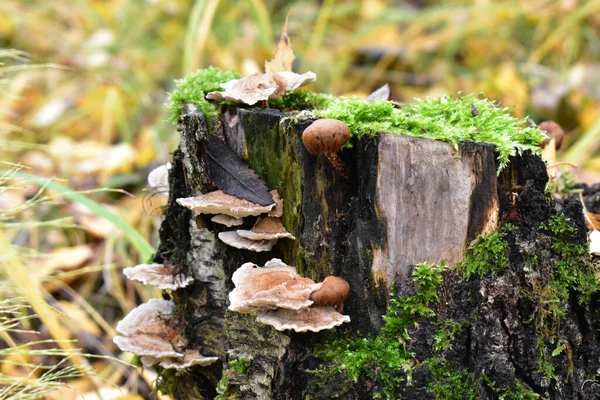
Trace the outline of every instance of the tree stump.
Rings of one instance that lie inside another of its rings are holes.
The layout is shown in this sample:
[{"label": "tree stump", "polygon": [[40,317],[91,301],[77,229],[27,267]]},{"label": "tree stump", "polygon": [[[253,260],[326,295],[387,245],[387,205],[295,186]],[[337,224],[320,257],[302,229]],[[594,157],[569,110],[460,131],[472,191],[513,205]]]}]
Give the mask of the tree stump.
[{"label": "tree stump", "polygon": [[[580,203],[571,199],[557,205],[544,191],[548,177],[542,159],[527,153],[513,157],[508,167],[498,175],[494,146],[469,142],[457,148],[434,140],[382,133],[375,139],[352,139],[352,147],[338,153],[355,178],[353,183],[339,175],[325,157],[311,155],[303,148],[301,133],[312,121],[290,118],[280,111],[237,108],[224,109],[219,120],[207,122],[192,103],[182,109],[178,127],[182,141],[172,160],[169,202],[160,232],[161,245],[155,261],[177,265],[179,273],[194,274],[195,284],[172,293],[186,338],[206,356],[218,356],[221,361],[209,367],[195,367],[182,374],[162,369],[159,389],[178,398],[303,399],[353,399],[392,398],[417,399],[476,398],[480,399],[511,398],[600,399],[600,383],[595,383],[600,370],[598,295],[594,267],[585,248],[587,238]],[[175,200],[216,190],[207,170],[202,137],[217,135],[258,173],[270,189],[277,189],[284,201],[283,224],[297,240],[280,240],[271,252],[257,253],[225,246],[216,235],[227,229],[178,205]],[[343,310],[352,320],[331,332],[311,333],[280,332],[255,320],[254,316],[228,311],[228,293],[233,290],[232,273],[246,261],[261,265],[275,257],[296,268],[300,274],[319,282],[327,275],[343,276],[350,284],[351,292]],[[386,324],[383,317],[394,298],[416,300],[421,285],[412,278],[417,263],[441,264],[447,265],[435,290],[436,298],[424,305],[434,313],[426,317],[417,312],[411,317],[402,349],[413,357],[405,368],[396,367],[391,376],[398,384],[390,395],[388,368],[371,360],[359,377],[314,350],[347,335],[346,341],[376,338]],[[444,347],[437,344],[445,326],[454,326]],[[310,373],[324,366],[330,370],[327,374]],[[469,270],[487,264],[489,270]]]}]

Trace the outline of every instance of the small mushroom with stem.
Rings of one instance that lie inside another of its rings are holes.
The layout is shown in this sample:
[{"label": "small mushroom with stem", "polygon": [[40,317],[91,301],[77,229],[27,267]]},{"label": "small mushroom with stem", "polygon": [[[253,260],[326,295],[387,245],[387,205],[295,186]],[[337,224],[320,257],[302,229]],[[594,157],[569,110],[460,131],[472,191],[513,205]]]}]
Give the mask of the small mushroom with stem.
[{"label": "small mushroom with stem", "polygon": [[313,300],[313,305],[317,307],[322,306],[334,306],[339,313],[343,312],[344,303],[350,292],[350,285],[346,280],[340,277],[332,276],[327,276],[324,280],[321,288],[313,292],[310,296],[310,300]]},{"label": "small mushroom with stem", "polygon": [[350,137],[350,128],[342,121],[334,119],[318,119],[306,128],[302,135],[302,140],[305,147],[308,152],[314,155],[323,154],[328,158],[336,170],[345,178],[350,181],[354,181],[352,175],[337,155],[337,153],[343,145],[347,143]]},{"label": "small mushroom with stem", "polygon": [[541,130],[548,136],[540,145],[540,147],[545,148],[554,138],[554,142],[556,150],[560,149],[565,133],[560,125],[553,121],[545,121],[539,124],[539,129]]}]

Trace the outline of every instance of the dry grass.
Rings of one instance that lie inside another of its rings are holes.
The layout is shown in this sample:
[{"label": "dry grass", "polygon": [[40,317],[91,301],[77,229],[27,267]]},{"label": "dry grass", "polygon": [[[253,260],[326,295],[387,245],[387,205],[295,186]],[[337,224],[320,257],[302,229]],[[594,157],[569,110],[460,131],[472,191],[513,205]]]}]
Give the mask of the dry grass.
[{"label": "dry grass", "polygon": [[[569,131],[566,148],[558,157],[586,167],[585,178],[600,174],[600,74],[599,1],[454,1],[433,5],[420,1],[245,1],[191,0],[35,2],[8,0],[0,2],[0,47],[16,49],[0,51],[0,160],[29,167],[17,177],[13,164],[0,164],[0,248],[4,297],[25,296],[32,308],[11,313],[15,319],[36,314],[40,317],[19,319],[21,329],[39,331],[35,338],[29,333],[5,333],[0,326],[1,342],[12,348],[38,341],[55,340],[52,348],[70,353],[52,381],[61,381],[76,370],[88,378],[71,377],[72,391],[55,395],[65,399],[84,392],[118,387],[146,398],[152,378],[125,367],[109,357],[126,359],[111,342],[116,322],[138,303],[159,294],[122,279],[119,269],[145,261],[156,242],[163,198],[142,191],[149,169],[168,160],[178,140],[173,126],[167,123],[166,99],[174,80],[200,67],[212,65],[246,74],[261,70],[264,60],[270,58],[286,14],[290,11],[289,35],[298,58],[296,71],[316,71],[318,80],[311,90],[342,94],[365,95],[385,82],[391,85],[394,98],[402,101],[443,93],[482,93],[506,106],[513,106],[516,117],[530,116],[533,120],[556,119]],[[26,366],[0,362],[0,378],[15,376],[28,382],[41,382],[44,370],[35,366],[56,362],[60,358],[30,354]],[[84,358],[77,349],[106,358]],[[0,389],[9,385],[0,379]]]}]

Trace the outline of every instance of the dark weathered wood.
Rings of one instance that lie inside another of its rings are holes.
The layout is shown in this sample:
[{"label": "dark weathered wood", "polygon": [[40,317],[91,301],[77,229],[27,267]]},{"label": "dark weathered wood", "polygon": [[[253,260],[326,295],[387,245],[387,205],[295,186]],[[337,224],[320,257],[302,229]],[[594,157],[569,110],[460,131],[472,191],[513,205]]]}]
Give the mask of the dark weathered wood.
[{"label": "dark weathered wood", "polygon": [[[226,311],[232,273],[245,261],[262,265],[274,256],[297,268],[301,274],[318,281],[331,274],[342,276],[349,282],[352,290],[343,310],[353,321],[337,329],[353,335],[375,333],[381,328],[392,284],[402,297],[415,293],[409,275],[414,265],[423,261],[456,263],[463,259],[467,246],[481,233],[493,231],[507,214],[518,215],[519,230],[509,234],[511,268],[504,274],[466,281],[453,271],[446,274],[435,309],[436,315],[466,325],[451,351],[445,353],[446,360],[477,375],[484,372],[502,388],[511,387],[517,379],[546,397],[591,399],[600,397],[600,386],[586,382],[600,367],[600,352],[596,339],[599,335],[600,319],[593,309],[595,303],[580,305],[575,299],[565,305],[567,316],[560,334],[572,344],[573,373],[566,382],[565,355],[556,356],[561,383],[546,382],[536,370],[536,331],[527,321],[532,317],[532,303],[525,295],[529,273],[523,269],[525,252],[543,253],[550,245],[547,238],[538,241],[535,230],[557,212],[545,194],[546,172],[542,159],[527,154],[513,158],[509,167],[498,176],[493,147],[470,142],[456,149],[445,143],[399,135],[380,134],[376,139],[353,139],[351,148],[338,153],[357,180],[351,183],[339,175],[325,157],[309,155],[302,145],[301,132],[311,121],[289,119],[280,111],[236,108],[225,109],[221,120],[211,124],[216,133],[265,180],[269,189],[277,189],[284,200],[283,224],[298,240],[280,240],[271,252],[257,253],[227,247],[216,238],[217,233],[229,229],[210,221],[210,216],[196,215],[176,204],[175,199],[214,190],[203,159],[202,136],[209,134],[201,113],[188,104],[180,120],[181,144],[174,157],[170,178],[170,199],[160,234],[161,244],[157,260],[170,262],[196,278],[196,284],[173,293],[186,337],[207,356],[219,356],[220,362],[208,368],[194,368],[190,374],[181,374],[175,383],[166,379],[162,386],[182,399],[215,397],[219,378],[225,398],[258,399],[302,399],[311,378],[304,370],[317,367],[319,361],[310,356],[313,342],[323,334],[285,334],[257,323],[253,317]],[[352,384],[341,376],[311,398],[372,399],[380,384],[375,372],[373,379]],[[437,327],[426,319],[411,329],[410,349],[419,361],[438,355],[432,348],[432,335]],[[433,399],[427,390],[432,374],[424,367],[415,371],[413,386],[404,388],[404,399]],[[581,241],[585,241],[582,213],[574,201],[563,206]],[[244,374],[225,372],[232,362],[242,358],[250,362]],[[552,273],[552,257],[543,262],[546,274]],[[480,398],[493,399],[493,394],[486,388]],[[243,225],[248,229],[254,221],[250,218]]]}]

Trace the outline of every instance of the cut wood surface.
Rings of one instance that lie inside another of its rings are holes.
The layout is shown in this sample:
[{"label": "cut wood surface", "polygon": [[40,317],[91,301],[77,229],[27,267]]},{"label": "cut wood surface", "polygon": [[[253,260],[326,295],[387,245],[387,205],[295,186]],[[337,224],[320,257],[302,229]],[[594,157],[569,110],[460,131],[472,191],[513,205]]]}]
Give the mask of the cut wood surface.
[{"label": "cut wood surface", "polygon": [[463,260],[467,245],[481,233],[490,232],[497,228],[499,207],[497,189],[495,157],[492,146],[480,144],[468,144],[457,149],[446,143],[432,140],[401,135],[380,134],[378,149],[377,200],[376,207],[378,216],[385,227],[385,243],[375,251],[373,262],[373,274],[379,275],[388,282],[409,278],[410,267],[421,262],[439,263],[444,258],[449,266]]}]

